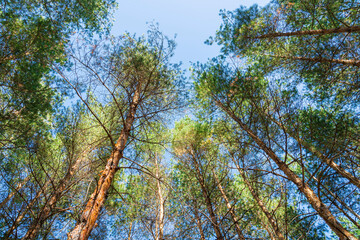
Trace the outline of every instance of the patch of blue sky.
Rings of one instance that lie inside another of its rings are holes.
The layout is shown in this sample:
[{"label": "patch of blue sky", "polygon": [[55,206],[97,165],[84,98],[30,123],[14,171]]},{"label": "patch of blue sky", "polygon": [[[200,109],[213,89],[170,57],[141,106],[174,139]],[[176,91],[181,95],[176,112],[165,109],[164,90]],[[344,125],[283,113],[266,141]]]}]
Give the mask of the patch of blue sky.
[{"label": "patch of blue sky", "polygon": [[139,35],[145,34],[148,30],[147,23],[152,22],[159,23],[160,29],[164,34],[170,37],[176,36],[177,49],[173,58],[174,62],[182,62],[185,69],[191,66],[191,62],[205,62],[210,58],[217,56],[220,52],[220,47],[216,45],[210,46],[203,44],[210,36],[214,36],[222,21],[219,12],[222,9],[233,11],[241,5],[248,6],[255,4],[260,6],[264,6],[271,1],[265,0],[250,0],[244,1],[224,0],[220,1],[216,0],[173,0],[169,1],[161,0],[131,0],[118,0],[118,9],[115,13],[115,21],[111,33],[116,36],[124,33],[125,31]]}]

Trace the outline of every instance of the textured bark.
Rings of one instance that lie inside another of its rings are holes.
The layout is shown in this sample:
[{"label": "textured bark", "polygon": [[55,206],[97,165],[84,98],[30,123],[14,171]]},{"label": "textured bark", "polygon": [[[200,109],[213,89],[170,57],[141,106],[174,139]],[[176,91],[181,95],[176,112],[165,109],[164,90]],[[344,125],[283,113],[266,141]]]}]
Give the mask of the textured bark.
[{"label": "textured bark", "polygon": [[285,238],[283,234],[281,232],[276,221],[275,220],[272,216],[272,215],[268,210],[265,205],[259,197],[255,190],[253,188],[249,181],[248,181],[246,176],[243,170],[236,164],[236,166],[243,179],[251,194],[257,203],[261,210],[265,215],[273,229],[278,239],[283,240],[285,240]]},{"label": "textured bark", "polygon": [[214,170],[212,170],[213,172],[214,178],[221,193],[224,200],[225,200],[226,204],[227,207],[230,213],[236,229],[236,231],[238,235],[239,239],[244,240],[245,240],[245,238],[239,225],[238,221],[239,221],[236,216],[233,208],[230,203],[229,199],[228,199],[224,190]]},{"label": "textured bark", "polygon": [[289,56],[284,56],[274,55],[270,55],[271,57],[287,59],[296,60],[313,62],[328,63],[337,63],[345,65],[354,66],[360,66],[360,60],[350,59],[352,60],[344,59],[330,59],[319,57],[311,58],[313,57],[307,57]]},{"label": "textured bark", "polygon": [[285,33],[277,32],[266,34],[254,37],[244,37],[247,39],[260,39],[273,38],[287,36],[297,36],[316,35],[320,35],[338,33],[342,33],[359,32],[360,30],[360,26],[352,26],[350,27],[344,27],[329,29],[308,30],[302,31],[289,32]]},{"label": "textured bark", "polygon": [[130,224],[128,236],[128,240],[131,240],[132,231],[132,227],[133,223],[132,221]]},{"label": "textured bark", "polygon": [[111,185],[117,169],[119,161],[123,156],[123,152],[126,146],[127,141],[135,118],[135,114],[139,103],[140,102],[141,82],[138,82],[136,89],[134,93],[126,119],[124,125],[114,149],[111,154],[111,157],[107,160],[107,164],[100,177],[98,181],[97,187],[90,197],[87,203],[85,208],[82,213],[80,220],[72,231],[68,235],[68,240],[79,240],[88,239],[91,232],[95,225],[96,220],[105,201],[107,193]]},{"label": "textured bark", "polygon": [[270,227],[269,229],[268,225],[265,224],[261,222],[260,223],[265,229],[268,233],[271,240],[275,240],[277,239],[273,236],[273,232],[272,234]]},{"label": "textured bark", "polygon": [[320,199],[310,187],[307,183],[303,182],[301,178],[294,173],[288,166],[288,165],[281,160],[253,131],[236,116],[233,112],[228,109],[219,101],[215,100],[217,105],[231,117],[234,121],[238,123],[241,128],[246,132],[267,155],[270,158],[274,161],[281,171],[283,171],[290,181],[292,181],[305,196],[311,205],[340,239],[346,239],[353,240],[357,239],[337,221],[335,217],[324,203]]},{"label": "textured bark", "polygon": [[[357,213],[352,209],[335,194],[331,191],[319,181],[316,177],[312,176],[312,180],[313,178],[328,194],[325,193],[324,196],[330,200],[334,206],[338,208],[352,223],[360,229],[360,224],[355,221],[350,215],[339,206],[338,206],[334,200],[334,199],[338,201],[342,206],[346,208],[346,210],[358,219],[360,219],[360,215]],[[329,194],[334,198],[332,199],[327,195]],[[311,174],[308,171],[309,175]]]},{"label": "textured bark", "polygon": [[19,214],[12,226],[4,235],[4,239],[8,239],[16,228],[18,227],[22,220],[31,209],[34,205],[36,202],[45,191],[46,187],[49,185],[50,181],[51,180],[48,180],[41,189],[37,192],[35,196],[31,201],[26,207],[22,213]]},{"label": "textured bark", "polygon": [[197,225],[201,238],[199,239],[204,240],[205,240],[205,236],[203,231],[201,221],[198,210],[198,206],[196,200],[193,200],[195,205],[194,214],[196,219]]},{"label": "textured bark", "polygon": [[223,240],[224,238],[219,227],[216,216],[213,209],[212,202],[204,180],[200,170],[199,165],[197,161],[193,155],[193,159],[192,159],[195,166],[194,166],[198,175],[198,180],[202,190],[203,197],[204,197],[207,209],[210,216],[211,222],[212,225],[218,240]]},{"label": "textured bark", "polygon": [[287,129],[284,125],[277,121],[271,118],[272,121],[274,122],[293,138],[299,142],[305,149],[312,153],[321,160],[329,166],[339,174],[345,178],[346,178],[354,185],[360,189],[360,179],[359,179],[348,172],[346,170],[324,155],[315,147],[311,144],[296,136]]},{"label": "textured bark", "polygon": [[15,189],[0,203],[0,208],[3,208],[16,193],[29,181],[30,177],[30,175],[28,176],[20,183],[19,183]]},{"label": "textured bark", "polygon": [[[67,189],[70,181],[71,181],[71,179],[78,169],[82,161],[84,156],[82,156],[77,158],[77,159],[68,170],[65,176],[59,183],[54,191],[49,198],[49,199],[45,204],[42,209],[39,216],[33,220],[33,221],[24,237],[21,239],[35,239],[38,233],[42,226],[45,222],[51,215],[53,213],[53,209],[55,208],[57,203],[61,198]],[[88,151],[86,151],[81,155],[85,155]]]},{"label": "textured bark", "polygon": [[156,233],[156,240],[162,240],[164,239],[163,235],[164,229],[164,208],[165,200],[164,200],[161,186],[160,177],[159,164],[156,155],[155,159],[156,163],[156,178],[157,184],[158,198],[159,210],[159,214],[157,222],[157,227],[158,231]]}]

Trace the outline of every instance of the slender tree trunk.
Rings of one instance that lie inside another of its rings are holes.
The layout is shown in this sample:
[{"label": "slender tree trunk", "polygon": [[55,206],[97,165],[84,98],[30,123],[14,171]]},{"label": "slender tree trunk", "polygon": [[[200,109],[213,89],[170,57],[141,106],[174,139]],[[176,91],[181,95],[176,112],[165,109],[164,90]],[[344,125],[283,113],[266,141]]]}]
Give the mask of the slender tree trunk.
[{"label": "slender tree trunk", "polygon": [[[33,220],[33,221],[24,237],[21,239],[35,239],[39,231],[44,223],[48,217],[50,217],[57,203],[61,198],[66,190],[71,179],[78,169],[80,165],[80,163],[84,160],[83,157],[85,156],[79,156],[77,159],[68,170],[65,176],[59,183],[57,187],[51,195],[49,199],[45,204],[42,209],[39,216]],[[81,155],[85,155],[88,151],[86,151]]]},{"label": "slender tree trunk", "polygon": [[199,168],[199,165],[196,159],[195,160],[195,156],[193,156],[193,162],[195,166],[196,171],[198,175],[198,180],[200,184],[202,191],[203,196],[204,196],[208,212],[209,212],[210,217],[212,226],[213,226],[215,233],[217,237],[217,240],[223,240],[224,238],[219,227],[216,216],[214,212],[211,199],[207,189],[205,185],[205,181],[204,181],[203,177]]},{"label": "slender tree trunk", "polygon": [[307,142],[296,136],[292,133],[281,123],[270,117],[270,119],[274,122],[287,133],[293,138],[299,142],[305,149],[312,153],[321,160],[329,166],[339,174],[345,178],[346,178],[353,184],[360,189],[360,179],[359,179],[348,172],[346,170],[324,155],[311,144]]},{"label": "slender tree trunk", "polygon": [[[348,213],[338,206],[334,200],[337,200],[342,206],[346,208],[346,210],[352,214],[358,219],[360,219],[360,215],[357,213],[352,209],[335,194],[331,191],[325,186],[314,176],[312,176],[312,180],[313,179],[328,193],[335,199],[333,199],[331,199],[327,194],[323,194],[332,202],[332,204],[336,207],[356,226],[360,229],[360,224],[355,221]],[[309,171],[308,173],[310,174]]]},{"label": "slender tree trunk", "polygon": [[287,36],[296,36],[315,35],[320,35],[336,33],[342,33],[359,32],[360,30],[360,26],[353,26],[349,27],[344,27],[329,29],[308,30],[302,31],[288,32],[286,33],[276,32],[262,35],[253,37],[246,37],[244,38],[251,39],[260,39],[273,38]]},{"label": "slender tree trunk", "polygon": [[288,239],[288,213],[287,208],[288,204],[287,189],[287,185],[286,183],[288,182],[285,182],[284,191],[285,204],[284,205],[285,211],[284,209],[285,213],[285,238]]},{"label": "slender tree trunk", "polygon": [[302,144],[305,148],[306,149],[311,152],[321,160],[329,166],[339,174],[343,177],[348,179],[351,183],[360,189],[360,179],[354,176],[339,165],[324,155],[313,146],[305,141],[299,138],[294,138],[298,140],[300,144]]},{"label": "slender tree trunk", "polygon": [[157,158],[157,156],[155,156],[156,170],[156,178],[157,182],[158,198],[159,209],[158,226],[158,230],[156,233],[157,240],[162,240],[164,239],[163,235],[164,229],[164,205],[165,203],[162,192],[160,177],[159,164]]},{"label": "slender tree trunk", "polygon": [[268,210],[265,205],[259,197],[248,180],[244,172],[235,161],[234,159],[233,159],[236,166],[243,179],[251,194],[257,203],[260,208],[267,218],[275,233],[278,239],[283,240],[285,240],[285,238],[283,234],[281,232],[276,221],[275,220],[272,216],[272,215]]},{"label": "slender tree trunk", "polygon": [[194,214],[196,219],[197,225],[201,238],[201,240],[205,240],[205,236],[202,228],[202,225],[198,210],[198,206],[196,200],[193,200],[193,201],[195,205]]},{"label": "slender tree trunk", "polygon": [[12,233],[18,226],[22,220],[33,206],[39,198],[45,191],[46,188],[50,182],[50,180],[48,180],[41,189],[37,192],[35,196],[31,201],[26,207],[23,212],[19,215],[18,216],[10,229],[5,233],[4,238],[4,239],[8,239],[11,235]]},{"label": "slender tree trunk", "polygon": [[131,240],[132,228],[133,222],[130,222],[130,224],[128,236],[128,240]]},{"label": "slender tree trunk", "polygon": [[[312,144],[308,143],[289,131],[283,124],[277,121],[270,116],[268,116],[268,117],[288,134],[293,138],[299,142],[302,146],[310,152],[311,152],[321,160],[329,166],[338,173],[349,180],[352,183],[360,189],[360,183],[359,179],[355,177],[348,172],[340,166],[338,165],[332,160],[328,158],[315,148]],[[312,176],[313,179],[319,184],[335,199],[357,218],[360,219],[360,215],[356,213],[349,207],[335,194],[329,190],[324,186],[321,183],[316,177]],[[347,216],[350,221],[360,229],[360,225],[353,219],[342,209],[334,202],[332,204],[338,208],[345,216]],[[330,201],[333,201],[328,197],[326,193],[325,195]],[[309,175],[313,175],[311,173],[307,171]]]},{"label": "slender tree trunk", "polygon": [[269,55],[269,56],[277,58],[289,59],[294,60],[307,61],[311,62],[330,63],[337,63],[345,65],[354,66],[360,66],[360,60],[350,59],[352,60],[344,59],[330,59],[319,57],[312,58],[312,57],[289,56],[271,55]]},{"label": "slender tree trunk", "polygon": [[214,178],[221,193],[224,200],[225,200],[226,204],[227,207],[230,213],[234,223],[239,239],[244,240],[245,240],[245,238],[243,234],[239,225],[238,220],[228,198],[227,197],[225,192],[214,170],[212,170],[214,177]]},{"label": "slender tree trunk", "polygon": [[294,173],[288,166],[288,165],[281,160],[251,129],[245,124],[231,111],[224,106],[220,101],[215,99],[217,105],[227,113],[233,120],[239,124],[239,125],[257,144],[277,165],[281,171],[283,171],[290,181],[292,181],[305,196],[309,202],[312,206],[341,240],[344,239],[354,240],[357,239],[337,221],[335,217],[324,203],[320,199],[314,192],[307,183],[303,182],[301,178]]},{"label": "slender tree trunk", "polygon": [[96,220],[105,201],[107,193],[112,183],[114,176],[118,169],[119,160],[123,157],[123,152],[133,124],[137,107],[140,101],[141,83],[139,81],[134,94],[130,106],[129,111],[119,138],[115,146],[115,149],[112,151],[111,156],[107,161],[106,167],[102,172],[95,190],[91,196],[85,208],[82,213],[80,220],[72,231],[68,235],[68,240],[83,240],[88,239],[91,232],[95,225]]},{"label": "slender tree trunk", "polygon": [[265,228],[265,229],[268,233],[271,240],[276,240],[276,239],[271,231],[271,229],[267,226],[269,225],[267,225],[262,222],[259,223]]},{"label": "slender tree trunk", "polygon": [[0,208],[4,207],[13,196],[29,181],[30,177],[30,175],[28,176],[20,183],[19,183],[15,189],[0,203]]}]

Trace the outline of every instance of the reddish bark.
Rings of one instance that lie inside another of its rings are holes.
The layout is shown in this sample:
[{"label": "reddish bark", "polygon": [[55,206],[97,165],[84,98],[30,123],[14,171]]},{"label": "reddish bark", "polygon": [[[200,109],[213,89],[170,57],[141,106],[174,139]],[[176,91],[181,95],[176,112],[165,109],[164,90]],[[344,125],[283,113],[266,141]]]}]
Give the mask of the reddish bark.
[{"label": "reddish bark", "polygon": [[68,234],[68,239],[71,240],[88,239],[91,232],[94,227],[99,214],[102,207],[106,199],[107,193],[111,185],[116,172],[119,161],[123,156],[123,152],[126,146],[127,141],[135,118],[137,107],[140,102],[141,82],[139,82],[134,93],[126,119],[124,125],[114,149],[111,154],[111,157],[107,160],[107,164],[100,177],[96,189],[92,194],[85,208],[82,213],[80,220],[76,225],[74,229]]},{"label": "reddish bark", "polygon": [[281,240],[285,240],[285,238],[281,232],[279,228],[277,223],[272,216],[272,215],[268,210],[265,205],[259,197],[256,192],[253,188],[250,183],[247,179],[245,174],[241,168],[236,164],[236,166],[242,177],[251,194],[257,203],[261,210],[265,215],[273,229],[277,237]]},{"label": "reddish bark", "polygon": [[337,63],[345,65],[356,66],[360,66],[360,62],[359,60],[351,59],[353,60],[343,59],[330,59],[319,57],[312,58],[310,57],[305,57],[289,56],[285,56],[271,55],[271,57],[281,58],[294,60],[307,61],[313,62],[328,63]]},{"label": "reddish bark", "polygon": [[245,240],[245,238],[239,225],[238,220],[236,216],[233,208],[230,203],[230,202],[217,176],[216,175],[215,171],[213,169],[213,172],[214,178],[222,195],[222,196],[226,203],[226,205],[230,213],[234,223],[239,239],[244,240]]},{"label": "reddish bark", "polygon": [[[79,167],[79,166],[83,159],[82,157],[78,157],[77,159],[68,170],[67,174],[65,176],[59,183],[57,187],[54,191],[49,198],[49,201],[46,202],[41,211],[39,216],[33,220],[33,221],[24,237],[21,239],[35,239],[38,233],[42,226],[45,222],[51,215],[57,203],[61,198],[68,187],[68,185],[71,179]],[[85,151],[84,154],[86,153]]]},{"label": "reddish bark", "polygon": [[283,171],[290,181],[292,181],[305,196],[311,205],[340,239],[356,240],[357,238],[353,235],[347,230],[337,221],[335,217],[324,203],[320,199],[310,187],[307,183],[306,183],[290,169],[288,165],[279,158],[252,130],[245,124],[231,111],[224,106],[219,100],[215,100],[217,105],[231,117],[234,121],[238,123],[240,127],[244,130],[269,157],[274,161],[281,171]]},{"label": "reddish bark", "polygon": [[321,160],[329,166],[338,173],[345,178],[346,178],[353,184],[360,189],[360,179],[354,176],[339,165],[324,155],[317,149],[311,144],[300,138],[291,133],[284,125],[277,121],[272,118],[270,119],[274,122],[292,137],[298,141],[302,146]]},{"label": "reddish bark", "polygon": [[302,31],[289,32],[285,33],[277,32],[266,34],[265,34],[258,36],[252,37],[250,36],[244,38],[248,39],[260,39],[273,38],[287,36],[295,36],[314,35],[320,35],[338,33],[342,33],[359,32],[360,30],[360,26],[353,26],[349,27],[344,27],[329,29],[308,30]]},{"label": "reddish bark", "polygon": [[210,215],[211,223],[215,232],[216,236],[218,240],[223,240],[224,238],[219,227],[215,213],[213,209],[213,205],[207,188],[205,184],[205,181],[201,173],[199,164],[198,163],[193,153],[192,154],[194,167],[195,167],[198,177],[198,179],[206,205],[209,215]]},{"label": "reddish bark", "polygon": [[0,203],[0,208],[1,208],[6,205],[13,196],[28,182],[30,178],[30,175],[26,177],[22,182],[18,184],[16,188]]}]

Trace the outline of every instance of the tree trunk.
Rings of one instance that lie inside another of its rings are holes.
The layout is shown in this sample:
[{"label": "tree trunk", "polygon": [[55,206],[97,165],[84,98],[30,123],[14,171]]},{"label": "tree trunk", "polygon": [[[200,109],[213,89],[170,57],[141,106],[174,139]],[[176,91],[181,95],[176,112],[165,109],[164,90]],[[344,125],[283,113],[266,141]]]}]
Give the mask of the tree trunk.
[{"label": "tree trunk", "polygon": [[[28,239],[35,239],[39,231],[46,220],[47,218],[51,216],[53,210],[56,206],[57,203],[61,198],[66,190],[71,179],[76,172],[79,167],[80,163],[84,160],[83,159],[84,156],[79,156],[77,159],[68,170],[65,176],[59,183],[57,187],[51,195],[49,199],[45,204],[42,209],[39,216],[33,220],[33,221],[24,237],[22,238],[23,240]],[[84,151],[82,155],[86,154],[89,151]]]},{"label": "tree trunk", "polygon": [[346,59],[329,59],[320,57],[310,58],[312,57],[307,57],[289,56],[270,55],[269,56],[277,58],[289,59],[294,60],[307,61],[311,62],[330,63],[337,63],[345,65],[354,66],[360,66],[360,60],[356,60],[354,59],[350,60]]},{"label": "tree trunk", "polygon": [[273,38],[287,36],[296,36],[315,35],[320,35],[336,33],[342,33],[359,32],[360,30],[360,26],[352,26],[350,27],[344,27],[329,29],[308,30],[302,31],[298,31],[285,33],[277,32],[266,34],[254,37],[244,37],[247,39],[260,39]]},{"label": "tree trunk", "polygon": [[203,231],[200,217],[198,211],[198,206],[196,200],[193,200],[193,201],[195,205],[194,213],[196,220],[198,229],[200,233],[201,239],[201,240],[205,240],[205,236]]},{"label": "tree trunk", "polygon": [[0,208],[3,208],[7,203],[21,188],[29,181],[30,177],[30,175],[28,176],[20,183],[19,183],[15,189],[0,203]]},{"label": "tree trunk", "polygon": [[260,208],[267,218],[275,233],[278,239],[283,240],[285,240],[285,238],[281,232],[276,221],[275,220],[272,216],[272,215],[268,210],[265,205],[259,197],[256,192],[251,185],[249,181],[248,181],[244,172],[234,160],[234,162],[236,166],[251,194],[257,203]]},{"label": "tree trunk", "polygon": [[198,175],[198,180],[200,184],[207,208],[208,211],[210,216],[212,226],[213,226],[216,236],[217,236],[217,240],[222,240],[224,239],[222,235],[221,231],[218,224],[216,216],[214,212],[211,200],[202,175],[199,168],[199,165],[196,159],[195,160],[195,156],[193,156],[193,159],[192,159],[195,166],[196,171]]},{"label": "tree trunk", "polygon": [[[355,221],[348,213],[338,206],[334,200],[337,200],[341,205],[345,207],[347,211],[348,211],[352,214],[358,219],[360,219],[360,215],[357,213],[352,209],[335,194],[331,191],[325,186],[314,176],[312,176],[312,180],[313,179],[329,194],[335,199],[333,199],[332,199],[326,194],[324,194],[326,198],[327,198],[331,201],[333,205],[339,209],[352,223],[360,229],[360,224]],[[310,175],[311,175],[309,172],[307,173]]]},{"label": "tree trunk", "polygon": [[298,143],[302,145],[307,150],[312,153],[321,160],[329,166],[339,174],[345,178],[346,178],[353,184],[360,189],[360,179],[359,179],[348,172],[346,170],[324,155],[311,144],[305,141],[291,133],[283,124],[270,117],[270,119],[274,122],[287,133],[293,138],[298,141]]},{"label": "tree trunk", "polygon": [[230,116],[233,120],[239,124],[239,125],[257,144],[277,165],[281,171],[283,171],[290,181],[292,181],[305,196],[309,202],[312,206],[324,220],[328,225],[341,240],[344,239],[354,240],[357,239],[338,222],[335,217],[324,203],[320,199],[314,192],[307,183],[303,182],[301,178],[294,173],[288,166],[288,165],[281,160],[258,136],[231,111],[224,106],[220,101],[215,99],[217,105]]},{"label": "tree trunk", "polygon": [[215,171],[213,170],[212,169],[214,177],[214,178],[221,193],[224,200],[225,200],[226,204],[227,207],[231,215],[233,221],[235,225],[236,231],[238,235],[239,239],[244,240],[245,240],[245,238],[243,234],[239,225],[238,220],[232,207],[228,198],[227,197],[225,192],[221,185],[220,181],[219,180],[216,175]]},{"label": "tree trunk", "polygon": [[68,240],[84,240],[88,238],[94,226],[101,209],[106,199],[107,193],[111,185],[117,169],[119,161],[123,156],[123,152],[133,124],[137,107],[140,101],[141,83],[139,81],[134,93],[127,117],[126,118],[124,125],[114,149],[111,154],[111,157],[107,160],[107,164],[100,177],[98,181],[97,187],[91,196],[85,208],[82,213],[80,220],[72,231],[68,235]]},{"label": "tree trunk", "polygon": [[[308,143],[289,131],[283,124],[277,121],[270,116],[268,116],[268,117],[288,134],[293,138],[306,149],[310,152],[311,152],[321,160],[329,166],[338,173],[349,180],[352,183],[360,189],[360,183],[359,179],[355,177],[348,172],[340,166],[338,165],[332,160],[328,158],[315,148],[312,144]],[[360,219],[360,216],[356,213],[342,201],[339,197],[322,185],[320,181],[309,172],[307,171],[309,175],[329,193],[335,199],[357,218]],[[342,209],[331,199],[325,193],[325,195],[332,203],[335,206],[346,216],[347,216],[350,221],[360,229],[360,225],[355,221]]]},{"label": "tree trunk", "polygon": [[158,230],[156,233],[156,239],[158,240],[162,240],[164,239],[163,235],[164,229],[164,203],[165,203],[162,192],[160,178],[159,164],[157,158],[157,156],[155,156],[156,170],[156,176],[158,195],[159,212],[158,223],[158,227],[157,225]]},{"label": "tree trunk", "polygon": [[33,206],[39,198],[45,191],[46,188],[50,182],[50,180],[48,180],[41,189],[37,192],[35,196],[31,201],[26,207],[24,211],[19,215],[18,216],[10,229],[5,233],[4,238],[4,239],[8,239],[11,235],[12,233],[18,226],[22,220]]},{"label": "tree trunk", "polygon": [[130,222],[130,224],[128,236],[128,240],[131,240],[132,228],[133,222]]},{"label": "tree trunk", "polygon": [[276,240],[276,239],[273,235],[273,233],[272,233],[270,228],[267,226],[269,225],[267,225],[262,222],[259,223],[265,228],[265,229],[268,233],[271,240]]}]

